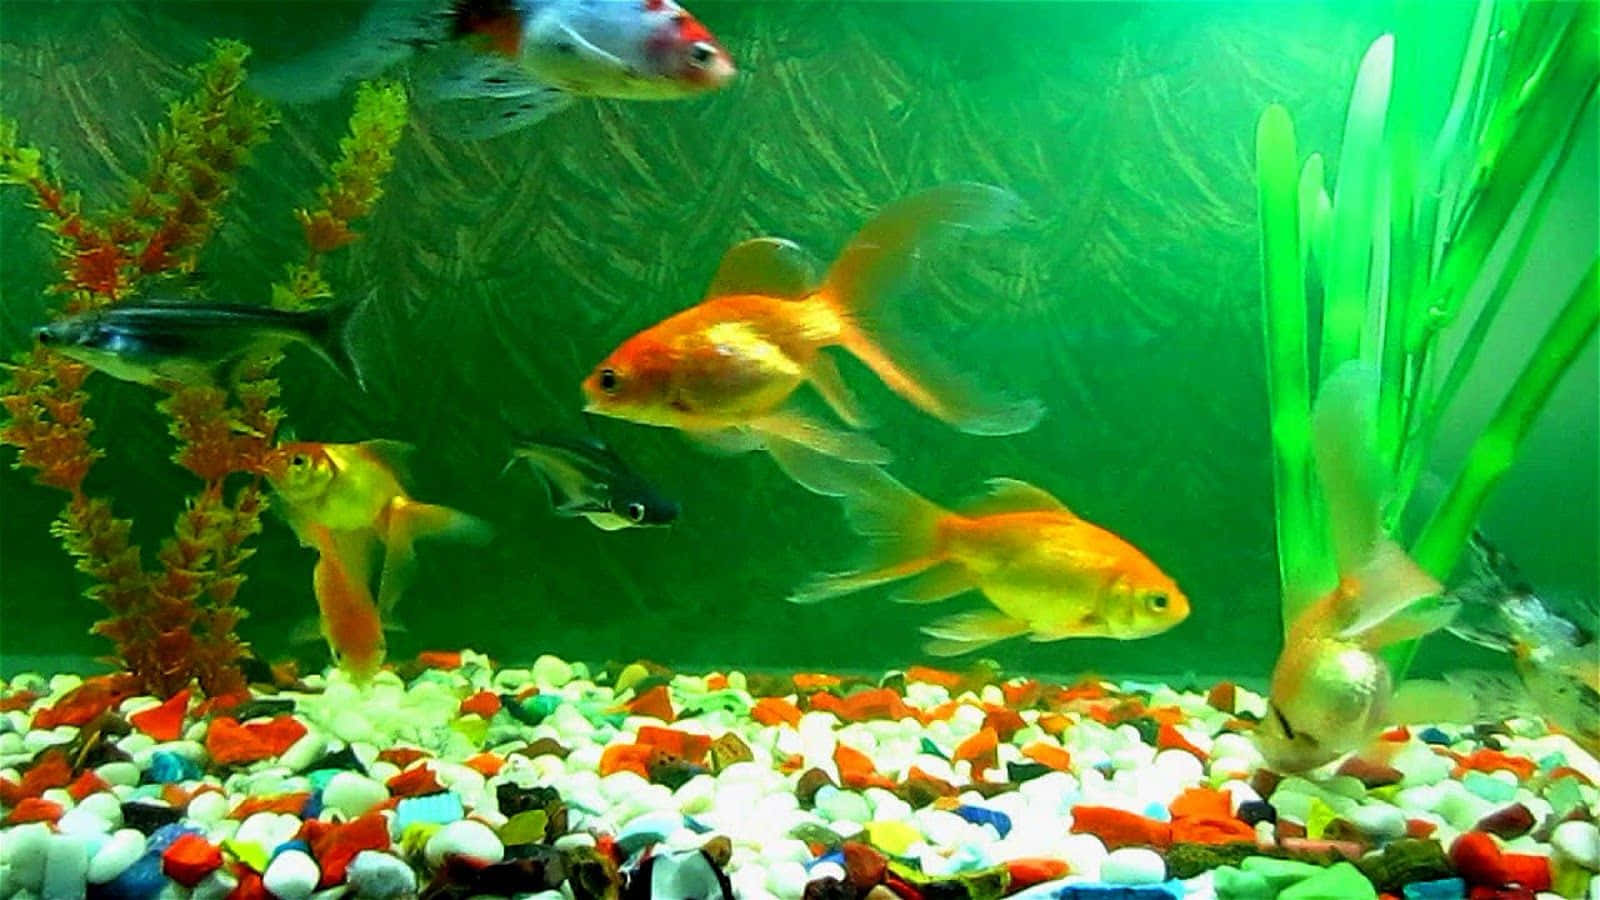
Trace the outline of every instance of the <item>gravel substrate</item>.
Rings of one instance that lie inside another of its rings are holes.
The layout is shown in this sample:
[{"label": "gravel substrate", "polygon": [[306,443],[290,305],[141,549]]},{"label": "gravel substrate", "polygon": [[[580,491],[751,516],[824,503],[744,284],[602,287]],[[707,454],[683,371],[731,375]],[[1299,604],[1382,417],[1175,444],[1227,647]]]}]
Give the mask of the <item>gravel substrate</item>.
[{"label": "gravel substrate", "polygon": [[638,663],[600,673],[547,656],[530,668],[496,670],[482,655],[428,654],[403,677],[388,671],[360,690],[337,672],[282,689],[205,702],[183,695],[165,703],[126,694],[122,678],[22,675],[0,685],[0,897],[479,897],[839,900],[1042,898],[1297,898],[1600,897],[1600,833],[1594,823],[1600,762],[1535,721],[1393,730],[1370,758],[1296,778],[1265,771],[1249,735],[1265,706],[1261,696],[1225,682],[1203,692],[1089,679],[1070,686],[915,668],[875,680],[824,675],[674,674]]}]

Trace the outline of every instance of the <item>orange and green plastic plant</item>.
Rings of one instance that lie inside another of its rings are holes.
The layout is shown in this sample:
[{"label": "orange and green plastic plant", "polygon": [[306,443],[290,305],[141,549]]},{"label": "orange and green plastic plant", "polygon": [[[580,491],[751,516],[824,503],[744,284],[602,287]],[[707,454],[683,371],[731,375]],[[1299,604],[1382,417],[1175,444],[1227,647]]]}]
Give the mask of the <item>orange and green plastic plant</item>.
[{"label": "orange and green plastic plant", "polygon": [[[235,604],[266,498],[257,474],[284,412],[275,404],[280,387],[271,374],[279,354],[258,354],[244,360],[233,371],[232,392],[213,385],[175,385],[158,405],[168,416],[177,447],[172,459],[202,481],[156,554],[159,570],[146,569],[141,548],[130,542],[131,520],[116,516],[111,500],[89,496],[83,481],[104,452],[90,441],[95,423],[84,413],[88,368],[37,346],[16,358],[0,396],[8,416],[0,440],[19,449],[16,467],[35,469],[39,483],[65,491],[70,498],[51,530],[94,583],[86,592],[111,613],[92,628],[115,645],[115,661],[134,675],[143,691],[166,697],[196,681],[211,696],[233,693],[245,687],[238,663],[247,649],[235,632],[246,611]],[[194,95],[171,105],[144,179],[132,187],[126,209],[91,217],[45,165],[40,151],[20,144],[15,124],[0,121],[0,183],[26,187],[52,234],[62,278],[53,290],[64,298],[56,315],[70,315],[116,304],[134,293],[143,280],[163,272],[193,272],[196,257],[214,231],[237,172],[274,122],[269,108],[242,91],[248,47],[236,41],[218,41],[209,60],[193,69]],[[339,244],[311,241],[310,291],[291,291],[302,303],[329,294],[314,267],[317,255],[354,239],[349,222],[370,212],[405,120],[404,100],[397,88],[364,88],[352,126],[359,125],[357,147],[347,146],[332,189],[324,189],[325,210],[298,214],[341,236]]]}]

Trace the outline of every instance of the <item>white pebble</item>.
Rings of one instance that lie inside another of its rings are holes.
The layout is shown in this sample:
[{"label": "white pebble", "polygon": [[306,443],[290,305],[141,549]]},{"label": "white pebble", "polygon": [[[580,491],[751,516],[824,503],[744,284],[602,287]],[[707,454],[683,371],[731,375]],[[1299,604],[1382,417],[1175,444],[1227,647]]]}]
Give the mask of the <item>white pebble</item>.
[{"label": "white pebble", "polygon": [[680,812],[690,815],[704,812],[712,807],[717,787],[716,781],[711,775],[701,774],[693,777],[679,787],[675,794],[676,803]]},{"label": "white pebble", "polygon": [[107,821],[105,817],[96,811],[78,807],[67,811],[57,822],[57,829],[61,834],[84,835],[110,833],[118,823]]},{"label": "white pebble", "polygon": [[306,852],[296,849],[290,849],[278,854],[268,865],[263,875],[263,885],[269,893],[280,900],[304,900],[312,894],[321,876],[320,870],[314,860]]},{"label": "white pebble", "polygon": [[853,791],[841,790],[830,785],[823,785],[814,797],[814,807],[819,814],[831,821],[849,820],[860,822],[869,820],[872,816],[868,803],[862,795]]},{"label": "white pebble", "polygon": [[374,900],[392,900],[414,894],[417,887],[416,876],[410,865],[388,853],[371,850],[363,850],[354,857],[348,869],[348,883],[357,896]]},{"label": "white pebble", "polygon": [[799,862],[785,862],[772,865],[767,871],[766,888],[781,900],[798,900],[802,897],[808,877],[805,869]]},{"label": "white pebble", "polygon": [[59,834],[50,839],[41,892],[45,899],[81,897],[86,892],[89,863],[89,851],[85,838],[68,834]]},{"label": "white pebble", "polygon": [[1398,808],[1386,803],[1366,803],[1343,814],[1346,819],[1370,837],[1375,838],[1381,843],[1403,836],[1407,830],[1407,823],[1404,813]]},{"label": "white pebble", "polygon": [[203,825],[209,826],[224,819],[229,807],[228,799],[221,791],[207,791],[196,794],[185,809],[186,818]]},{"label": "white pebble", "polygon": [[1557,852],[1586,869],[1593,871],[1600,870],[1600,828],[1593,823],[1578,821],[1567,821],[1557,825],[1551,836],[1551,845]]},{"label": "white pebble", "polygon": [[437,867],[447,854],[457,854],[487,864],[499,863],[504,857],[504,845],[489,827],[475,820],[465,819],[450,823],[439,829],[428,841],[425,847],[425,858],[430,866]]},{"label": "white pebble", "polygon": [[205,876],[191,891],[188,896],[188,900],[226,900],[238,886],[238,878],[224,867],[216,870]]},{"label": "white pebble", "polygon": [[1164,880],[1166,873],[1165,863],[1159,855],[1148,848],[1124,847],[1110,852],[1100,865],[1099,877],[1101,881],[1113,884],[1154,884]]},{"label": "white pebble", "polygon": [[86,879],[95,884],[109,882],[138,860],[145,850],[146,838],[141,832],[130,828],[125,828],[115,832],[110,838],[91,858]]},{"label": "white pebble", "polygon": [[539,687],[560,687],[572,680],[574,673],[571,665],[558,657],[548,654],[538,656],[533,666],[531,674],[534,681]]},{"label": "white pebble", "polygon": [[37,891],[43,883],[51,835],[49,827],[43,823],[29,823],[6,830],[6,839],[0,843],[0,868],[9,868],[8,882],[26,891]]},{"label": "white pebble", "polygon": [[594,836],[585,832],[571,832],[556,839],[552,845],[556,850],[565,851],[588,847],[595,847],[597,842]]},{"label": "white pebble", "polygon": [[389,791],[385,785],[354,772],[339,772],[330,779],[324,788],[323,801],[325,806],[337,810],[350,819],[358,817],[389,798]]},{"label": "white pebble", "polygon": [[123,761],[117,761],[101,765],[95,771],[100,778],[111,785],[136,786],[140,780],[140,771],[135,763]]},{"label": "white pebble", "polygon": [[253,843],[270,850],[293,838],[302,826],[299,818],[290,814],[277,814],[269,812],[260,812],[249,816],[241,823],[235,836],[242,843]]}]

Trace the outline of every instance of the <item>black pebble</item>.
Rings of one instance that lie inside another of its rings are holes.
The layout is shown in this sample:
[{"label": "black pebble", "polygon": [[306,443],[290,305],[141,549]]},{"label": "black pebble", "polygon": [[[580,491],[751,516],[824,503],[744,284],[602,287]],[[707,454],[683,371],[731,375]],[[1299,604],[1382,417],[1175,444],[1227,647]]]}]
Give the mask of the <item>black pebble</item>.
[{"label": "black pebble", "polygon": [[324,755],[309,767],[310,770],[327,769],[333,769],[353,771],[363,775],[367,774],[366,769],[348,745],[338,751]]},{"label": "black pebble", "polygon": [[853,886],[847,882],[833,877],[826,877],[811,880],[806,884],[803,895],[803,900],[856,900],[856,892]]},{"label": "black pebble", "polygon": [[133,828],[148,836],[163,826],[181,821],[183,817],[182,812],[170,806],[141,802],[128,802],[121,805],[121,809],[125,826]]},{"label": "black pebble", "polygon": [[295,708],[295,701],[287,698],[256,698],[217,714],[229,716],[240,722],[255,718],[271,717],[293,712]]},{"label": "black pebble", "polygon": [[1269,803],[1259,800],[1242,803],[1236,813],[1237,818],[1252,826],[1263,821],[1276,824],[1277,818],[1276,811]]},{"label": "black pebble", "polygon": [[1156,743],[1160,728],[1159,724],[1152,718],[1146,716],[1129,719],[1124,724],[1131,725],[1137,729],[1141,737],[1142,742],[1149,746]]},{"label": "black pebble", "polygon": [[1009,762],[1007,766],[1008,780],[1017,783],[1025,782],[1040,777],[1054,771],[1051,767],[1038,763],[1027,763]]}]

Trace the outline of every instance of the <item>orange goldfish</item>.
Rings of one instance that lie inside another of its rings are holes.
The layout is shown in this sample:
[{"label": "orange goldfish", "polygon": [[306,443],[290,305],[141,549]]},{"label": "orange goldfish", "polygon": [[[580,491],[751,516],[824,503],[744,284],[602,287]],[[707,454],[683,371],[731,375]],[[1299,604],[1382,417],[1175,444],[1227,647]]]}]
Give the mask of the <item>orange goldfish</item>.
[{"label": "orange goldfish", "polygon": [[1078,637],[1140,638],[1164,632],[1187,618],[1190,603],[1176,583],[1135,547],[1113,533],[1080,518],[1049,493],[1019,480],[991,479],[988,494],[955,513],[942,508],[900,484],[875,466],[834,464],[823,487],[843,498],[851,527],[875,543],[876,563],[857,572],[819,576],[790,597],[791,602],[811,603],[893,581],[914,578],[891,598],[902,603],[934,603],[977,588],[996,609],[955,614],[922,628],[932,639],[923,649],[934,656],[957,656],[1024,633],[1035,643]]},{"label": "orange goldfish", "polygon": [[1384,532],[1381,506],[1388,487],[1376,445],[1376,374],[1359,363],[1348,363],[1330,375],[1319,393],[1314,414],[1315,454],[1339,571],[1339,583],[1309,606],[1292,622],[1271,680],[1268,712],[1256,737],[1266,762],[1281,771],[1298,772],[1314,768],[1366,746],[1386,724],[1426,718],[1408,713],[1397,704],[1388,669],[1378,652],[1391,644],[1418,637],[1449,624],[1459,605]]},{"label": "orange goldfish", "polygon": [[[415,569],[414,541],[421,536],[442,536],[481,542],[489,537],[488,525],[459,511],[414,500],[406,493],[398,473],[409,446],[391,441],[370,441],[357,444],[285,443],[274,450],[262,470],[283,502],[289,523],[304,546],[316,548],[321,555],[314,579],[324,634],[338,659],[358,658],[360,667],[373,671],[383,658],[383,645],[379,619],[391,613]],[[369,594],[373,545],[379,542],[384,549],[376,604]]]},{"label": "orange goldfish", "polygon": [[630,337],[598,364],[582,384],[588,411],[643,424],[671,427],[729,449],[748,449],[780,440],[824,455],[859,462],[886,463],[888,451],[860,434],[838,430],[797,410],[790,399],[802,384],[809,384],[846,424],[864,428],[868,419],[823,347],[838,346],[860,359],[889,387],[920,409],[971,434],[1005,435],[1029,430],[1044,413],[1038,401],[985,401],[952,377],[914,372],[903,355],[884,349],[882,317],[884,296],[902,281],[933,238],[958,230],[991,231],[1011,221],[1020,203],[1014,195],[995,187],[963,183],[933,188],[888,206],[856,235],[819,283],[806,254],[796,244],[777,238],[757,238],[737,245],[727,252],[703,302]]}]

